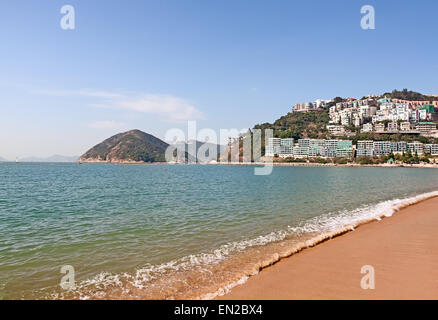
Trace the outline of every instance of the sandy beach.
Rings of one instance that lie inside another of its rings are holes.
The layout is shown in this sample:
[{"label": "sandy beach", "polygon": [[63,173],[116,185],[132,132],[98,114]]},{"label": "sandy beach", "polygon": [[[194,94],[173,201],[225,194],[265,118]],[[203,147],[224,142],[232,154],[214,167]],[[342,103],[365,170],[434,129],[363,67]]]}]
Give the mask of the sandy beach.
[{"label": "sandy beach", "polygon": [[[266,268],[243,284],[232,289],[229,293],[218,299],[438,299],[438,196],[418,203],[403,209],[388,218],[362,225],[353,231],[327,241],[280,261],[272,266]],[[361,289],[361,279],[368,274],[361,274],[361,268],[366,265],[373,266],[375,274],[375,289]]]}]

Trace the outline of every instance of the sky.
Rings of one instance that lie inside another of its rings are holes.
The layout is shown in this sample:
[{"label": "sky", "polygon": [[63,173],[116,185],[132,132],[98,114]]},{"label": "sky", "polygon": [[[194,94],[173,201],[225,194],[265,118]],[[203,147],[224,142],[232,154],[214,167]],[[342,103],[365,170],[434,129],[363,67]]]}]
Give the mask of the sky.
[{"label": "sky", "polygon": [[[187,131],[187,120],[197,120],[197,128],[228,129],[250,128],[259,123],[271,122],[288,113],[295,103],[336,97],[358,97],[406,88],[428,94],[438,94],[438,18],[438,2],[434,0],[405,1],[339,0],[278,1],[238,0],[145,0],[141,1],[67,0],[3,0],[0,4],[0,157],[11,159],[30,156],[47,157],[54,154],[81,155],[91,147],[114,134],[132,129],[139,129],[163,139],[168,129],[179,128]],[[375,8],[375,30],[361,29],[361,7],[370,4]],[[75,15],[73,30],[62,30],[60,22],[64,15],[60,9],[65,5],[72,5]]]}]

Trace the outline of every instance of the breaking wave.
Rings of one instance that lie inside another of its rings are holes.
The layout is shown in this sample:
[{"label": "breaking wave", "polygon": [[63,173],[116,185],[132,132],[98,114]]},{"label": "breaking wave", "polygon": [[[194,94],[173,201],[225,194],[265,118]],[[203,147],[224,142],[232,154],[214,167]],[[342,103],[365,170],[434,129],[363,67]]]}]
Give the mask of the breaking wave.
[{"label": "breaking wave", "polygon": [[407,198],[384,201],[377,204],[364,206],[351,210],[324,214],[293,226],[248,240],[228,243],[215,250],[195,255],[191,255],[159,265],[146,265],[131,273],[124,273],[114,274],[103,272],[93,278],[82,281],[77,285],[74,291],[48,294],[45,298],[56,299],[211,299],[229,292],[233,287],[245,283],[249,277],[256,274],[262,269],[269,266],[306,248],[314,246],[324,241],[353,230],[363,224],[391,216],[401,209],[424,200],[438,196],[438,190]]}]

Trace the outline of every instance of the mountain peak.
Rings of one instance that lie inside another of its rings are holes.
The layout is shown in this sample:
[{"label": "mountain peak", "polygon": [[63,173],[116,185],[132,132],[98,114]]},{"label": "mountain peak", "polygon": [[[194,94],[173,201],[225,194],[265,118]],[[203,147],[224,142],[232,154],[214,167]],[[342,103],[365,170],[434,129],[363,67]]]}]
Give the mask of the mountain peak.
[{"label": "mountain peak", "polygon": [[113,136],[96,145],[79,158],[79,162],[165,162],[165,152],[169,144],[149,134],[137,129],[133,129]]}]

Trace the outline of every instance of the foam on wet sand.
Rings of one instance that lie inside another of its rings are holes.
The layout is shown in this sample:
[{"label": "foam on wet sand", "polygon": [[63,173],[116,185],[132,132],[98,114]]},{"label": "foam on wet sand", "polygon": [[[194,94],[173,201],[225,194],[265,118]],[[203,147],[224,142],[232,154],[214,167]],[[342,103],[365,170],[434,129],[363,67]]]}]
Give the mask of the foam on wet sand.
[{"label": "foam on wet sand", "polygon": [[[388,213],[390,217],[377,222],[363,224],[352,232],[331,239],[284,259],[251,277],[242,285],[235,286],[229,293],[218,298],[223,299],[438,299],[438,196],[408,206],[404,205],[399,212],[393,215]],[[362,266],[371,265],[375,272],[375,289],[362,289],[361,280],[366,274],[361,273]]]}]

